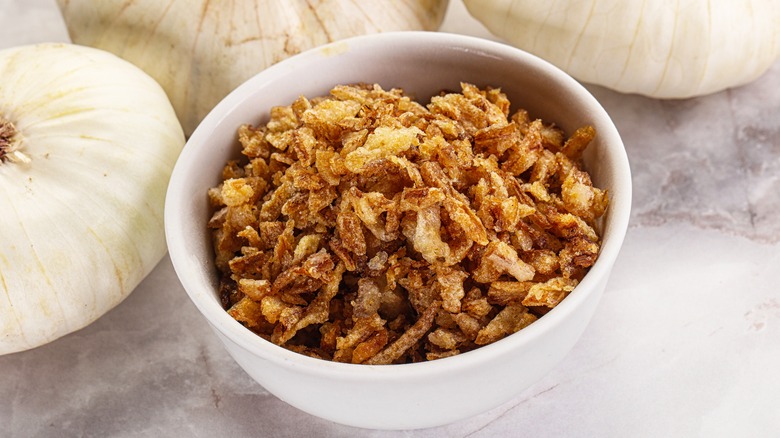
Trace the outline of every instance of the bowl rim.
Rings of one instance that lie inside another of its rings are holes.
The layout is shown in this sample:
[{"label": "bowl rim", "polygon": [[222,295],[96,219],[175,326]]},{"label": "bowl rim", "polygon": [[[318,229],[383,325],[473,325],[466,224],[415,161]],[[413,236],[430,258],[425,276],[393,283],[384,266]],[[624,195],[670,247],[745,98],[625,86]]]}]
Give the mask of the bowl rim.
[{"label": "bowl rim", "polygon": [[[166,195],[164,221],[169,255],[178,278],[190,299],[214,329],[253,355],[303,373],[329,376],[351,381],[404,377],[425,377],[454,368],[470,368],[495,359],[524,346],[553,329],[574,312],[602,281],[606,281],[622,245],[628,226],[631,202],[631,174],[626,151],[616,127],[604,108],[584,86],[554,65],[534,55],[503,43],[478,37],[442,32],[420,31],[398,31],[352,37],[313,48],[292,56],[259,72],[233,90],[210,111],[189,138],[174,167]],[[615,164],[610,170],[618,186],[626,189],[619,197],[611,197],[608,212],[610,216],[609,239],[604,238],[598,259],[572,293],[536,322],[513,334],[493,343],[454,356],[431,361],[405,364],[377,365],[343,363],[314,358],[278,346],[258,336],[233,319],[214,299],[210,285],[201,284],[186,274],[188,270],[202,268],[194,257],[184,251],[186,237],[177,222],[183,219],[174,213],[182,210],[184,201],[178,194],[184,191],[186,182],[180,177],[194,159],[222,118],[241,103],[251,90],[273,81],[292,69],[300,68],[325,56],[339,56],[345,53],[390,45],[416,46],[426,44],[479,52],[484,55],[515,59],[540,69],[568,92],[577,95],[594,113],[594,118],[601,120],[608,130],[598,130],[603,143],[611,146],[610,157]]]}]

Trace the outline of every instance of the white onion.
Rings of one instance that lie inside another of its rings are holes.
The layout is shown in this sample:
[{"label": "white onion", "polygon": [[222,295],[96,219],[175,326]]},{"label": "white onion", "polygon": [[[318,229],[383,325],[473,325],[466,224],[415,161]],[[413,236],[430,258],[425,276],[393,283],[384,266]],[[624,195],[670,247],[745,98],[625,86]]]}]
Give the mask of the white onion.
[{"label": "white onion", "polygon": [[171,170],[185,139],[171,105],[160,86],[141,70],[109,53],[69,44],[41,44],[0,50],[0,124],[4,125],[0,168],[0,355],[37,347],[87,325],[121,302],[160,260],[166,251],[163,228],[164,197]]},{"label": "white onion", "polygon": [[583,82],[598,84],[621,92],[636,93],[658,98],[684,98],[707,94],[753,81],[767,70],[780,56],[780,0],[672,0],[656,1],[634,0],[464,0],[469,12],[495,34],[513,45],[544,58]]}]

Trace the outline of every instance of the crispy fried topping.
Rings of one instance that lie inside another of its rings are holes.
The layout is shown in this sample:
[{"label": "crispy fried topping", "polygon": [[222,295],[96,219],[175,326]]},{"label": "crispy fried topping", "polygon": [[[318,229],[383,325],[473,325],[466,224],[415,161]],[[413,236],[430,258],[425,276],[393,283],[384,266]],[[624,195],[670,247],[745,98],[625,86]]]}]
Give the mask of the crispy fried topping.
[{"label": "crispy fried topping", "polygon": [[449,357],[497,341],[529,325],[565,299],[595,262],[600,249],[598,221],[608,206],[608,193],[595,187],[580,164],[581,154],[597,133],[591,126],[581,127],[568,137],[555,125],[531,117],[524,109],[509,115],[510,103],[500,89],[461,84],[461,92],[440,93],[425,107],[396,89],[386,90],[377,85],[337,85],[327,97],[299,98],[290,105],[272,108],[267,124],[238,128],[243,160],[227,162],[222,174],[223,183],[207,192],[213,215],[208,225],[212,233],[222,301],[230,316],[269,341],[303,354],[332,361],[372,364],[408,363]]}]

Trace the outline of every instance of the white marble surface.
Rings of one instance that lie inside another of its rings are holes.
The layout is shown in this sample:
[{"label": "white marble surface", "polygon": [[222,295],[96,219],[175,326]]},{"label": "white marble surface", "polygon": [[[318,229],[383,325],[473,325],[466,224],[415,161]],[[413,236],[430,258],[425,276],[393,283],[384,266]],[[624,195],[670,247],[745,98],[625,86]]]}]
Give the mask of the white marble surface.
[{"label": "white marble surface", "polygon": [[[449,426],[419,431],[391,432],[353,429],[315,418],[286,405],[256,384],[229,358],[177,281],[167,257],[125,302],[85,329],[34,350],[0,357],[0,436],[362,436],[385,437],[599,436],[606,437],[779,436],[780,427],[780,290],[777,279],[780,265],[780,61],[764,76],[750,85],[705,97],[680,101],[662,101],[620,94],[599,87],[588,86],[613,117],[627,147],[633,173],[634,201],[630,230],[601,304],[585,335],[563,362],[534,386],[499,408]],[[0,0],[0,47],[67,38],[52,0]],[[453,0],[443,30],[492,38],[487,31],[467,16],[460,0]]]}]

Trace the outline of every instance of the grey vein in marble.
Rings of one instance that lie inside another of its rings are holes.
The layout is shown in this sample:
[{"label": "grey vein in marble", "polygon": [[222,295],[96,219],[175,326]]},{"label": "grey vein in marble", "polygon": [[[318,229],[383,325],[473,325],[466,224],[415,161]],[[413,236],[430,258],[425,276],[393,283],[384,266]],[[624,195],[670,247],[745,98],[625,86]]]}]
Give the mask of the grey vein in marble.
[{"label": "grey vein in marble", "polygon": [[780,156],[780,70],[779,61],[766,74],[750,85],[698,98],[679,100],[658,100],[616,93],[596,87],[589,87],[612,116],[623,138],[632,166],[634,192],[632,226],[653,225],[683,221],[705,229],[714,229],[765,242],[779,242],[780,238]]}]

